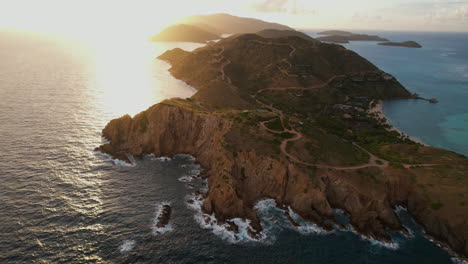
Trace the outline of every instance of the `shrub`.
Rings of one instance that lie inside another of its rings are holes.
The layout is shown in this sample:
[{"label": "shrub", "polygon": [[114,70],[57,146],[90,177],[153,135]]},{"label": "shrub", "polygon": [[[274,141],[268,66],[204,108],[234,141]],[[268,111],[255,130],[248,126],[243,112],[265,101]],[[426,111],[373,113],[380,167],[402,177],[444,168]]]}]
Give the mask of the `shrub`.
[{"label": "shrub", "polygon": [[439,201],[434,201],[436,202],[432,202],[430,205],[433,210],[438,210],[443,207],[443,204]]}]

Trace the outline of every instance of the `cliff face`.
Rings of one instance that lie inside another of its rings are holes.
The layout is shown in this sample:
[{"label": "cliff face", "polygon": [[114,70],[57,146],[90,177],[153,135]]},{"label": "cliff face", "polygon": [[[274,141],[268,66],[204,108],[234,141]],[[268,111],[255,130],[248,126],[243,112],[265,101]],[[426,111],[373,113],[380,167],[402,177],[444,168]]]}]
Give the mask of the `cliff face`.
[{"label": "cliff face", "polygon": [[205,213],[213,214],[236,230],[231,218],[246,218],[251,220],[250,236],[263,229],[253,206],[262,199],[274,199],[281,208],[288,206],[302,217],[326,229],[332,228],[329,223],[334,221],[333,209],[338,208],[346,211],[355,230],[367,236],[390,242],[387,230],[405,231],[394,211],[397,205],[407,206],[409,211],[431,236],[446,243],[455,251],[464,256],[468,256],[468,211],[465,206],[468,187],[468,163],[466,158],[454,153],[419,145],[393,131],[389,131],[384,122],[366,110],[376,100],[392,98],[408,98],[412,95],[393,77],[385,73],[357,54],[337,45],[320,43],[297,37],[266,39],[254,34],[229,37],[191,52],[175,49],[159,57],[172,63],[171,74],[197,88],[198,92],[190,100],[175,99],[164,101],[133,117],[127,116],[111,121],[103,131],[103,135],[111,141],[98,149],[117,158],[128,161],[127,153],[137,156],[152,154],[159,156],[171,156],[180,153],[194,155],[206,171],[209,187],[202,208]]},{"label": "cliff face", "polygon": [[[209,189],[202,208],[208,214],[213,213],[221,221],[239,217],[251,219],[252,235],[261,230],[260,221],[253,207],[260,199],[272,198],[280,205],[287,205],[304,218],[313,222],[327,229],[331,227],[323,222],[327,219],[333,222],[333,208],[341,208],[349,215],[352,225],[359,233],[382,240],[391,241],[386,231],[391,230],[405,231],[393,210],[396,205],[407,205],[409,210],[432,236],[447,242],[456,252],[467,255],[467,233],[462,231],[466,224],[454,222],[429,209],[423,197],[408,177],[398,169],[385,168],[380,171],[376,180],[370,178],[371,168],[362,171],[348,170],[337,170],[329,168],[313,168],[294,163],[282,156],[273,156],[248,147],[232,150],[227,146],[233,142],[228,135],[237,128],[235,122],[226,116],[187,108],[179,106],[179,102],[168,101],[154,106],[132,118],[128,116],[113,120],[103,129],[103,135],[110,140],[109,144],[99,147],[102,151],[117,157],[127,153],[137,156],[151,153],[157,156],[170,156],[181,153],[194,155],[205,170],[204,177],[208,177]],[[247,132],[247,137],[266,134],[263,128],[257,127]]]}]

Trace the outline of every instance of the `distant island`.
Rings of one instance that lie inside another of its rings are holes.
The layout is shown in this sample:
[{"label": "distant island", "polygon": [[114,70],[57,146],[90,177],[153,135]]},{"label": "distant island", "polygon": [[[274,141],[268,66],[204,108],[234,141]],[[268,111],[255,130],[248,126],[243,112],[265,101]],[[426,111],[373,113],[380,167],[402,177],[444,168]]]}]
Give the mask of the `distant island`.
[{"label": "distant island", "polygon": [[204,30],[196,26],[190,25],[180,24],[178,25],[174,25],[151,37],[149,40],[155,42],[163,41],[174,42],[188,42],[205,43],[208,41],[219,39],[221,38],[220,36],[210,32]]},{"label": "distant island", "polygon": [[267,38],[296,35],[306,39],[314,39],[309,36],[301,32],[296,31],[289,27],[279,24],[267,22],[256,19],[239,17],[226,14],[213,14],[211,15],[200,15],[183,18],[179,21],[183,23],[166,28],[161,32],[149,38],[150,41],[158,42],[159,41],[182,42],[186,42],[205,43],[209,41],[220,39],[222,34],[233,34],[256,33]]},{"label": "distant island", "polygon": [[254,206],[259,201],[266,198],[273,199],[286,216],[294,213],[326,230],[343,227],[334,216],[334,209],[341,209],[348,215],[351,227],[363,236],[389,242],[393,240],[387,231],[408,232],[394,211],[399,206],[404,206],[430,237],[444,243],[461,256],[468,257],[468,222],[464,221],[468,216],[463,197],[468,191],[468,158],[456,153],[422,145],[391,129],[379,110],[380,101],[415,97],[392,76],[382,71],[358,54],[339,45],[320,42],[299,36],[267,38],[261,36],[283,35],[278,31],[264,33],[234,35],[191,52],[175,49],[166,52],[159,57],[172,65],[170,72],[176,78],[184,81],[198,90],[192,98],[166,100],[132,117],[127,115],[109,122],[103,130],[103,136],[110,141],[99,147],[100,151],[129,162],[128,154],[138,157],[148,154],[167,156],[183,153],[193,155],[205,170],[202,176],[208,180],[208,191],[195,194],[202,203],[202,211],[206,214],[205,221],[214,221],[209,216],[213,215],[220,227],[235,231],[240,229],[232,219],[239,218],[251,220],[248,235],[255,239],[260,236],[263,228]]},{"label": "distant island", "polygon": [[331,30],[327,31],[319,32],[318,34],[322,35],[326,35],[328,36],[316,38],[318,40],[333,43],[338,43],[343,44],[348,43],[351,41],[388,41],[388,39],[382,38],[378,36],[363,34],[357,34],[350,32],[346,31],[334,30]]},{"label": "distant island", "polygon": [[188,24],[197,26],[205,30],[219,35],[224,34],[234,34],[253,33],[268,29],[285,30],[295,30],[287,26],[276,23],[272,23],[264,21],[258,19],[241,17],[235,16],[229,14],[219,13],[220,14],[198,15],[183,18],[179,21],[184,24]]},{"label": "distant island", "polygon": [[378,43],[378,45],[387,46],[403,47],[412,48],[422,48],[422,46],[418,43],[414,41],[405,41],[403,42],[388,42]]}]

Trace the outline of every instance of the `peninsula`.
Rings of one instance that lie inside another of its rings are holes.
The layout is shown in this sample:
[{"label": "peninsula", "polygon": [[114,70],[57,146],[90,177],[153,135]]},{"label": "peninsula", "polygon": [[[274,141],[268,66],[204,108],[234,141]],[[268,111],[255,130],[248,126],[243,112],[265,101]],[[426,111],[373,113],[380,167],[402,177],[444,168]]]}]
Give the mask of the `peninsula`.
[{"label": "peninsula", "polygon": [[408,232],[393,210],[398,206],[404,206],[429,235],[463,257],[468,257],[468,199],[468,159],[456,153],[421,145],[390,129],[389,125],[371,110],[379,100],[413,97],[397,80],[354,52],[339,45],[325,43],[296,36],[267,38],[254,34],[243,34],[229,37],[190,52],[175,48],[158,57],[172,64],[171,74],[196,88],[198,92],[189,99],[170,99],[155,105],[133,117],[127,115],[109,122],[102,133],[110,142],[98,147],[100,151],[129,162],[127,154],[139,157],[145,154],[168,156],[183,153],[193,155],[205,170],[203,175],[208,181],[208,192],[203,195],[203,211],[216,217],[221,224],[236,225],[229,219],[242,218],[250,220],[250,235],[255,238],[263,230],[259,218],[253,207],[259,201],[267,198],[275,200],[279,207],[288,207],[303,218],[327,229],[332,229],[336,221],[332,210],[340,209],[346,212],[354,229],[362,235],[384,241],[391,241],[388,231]]}]

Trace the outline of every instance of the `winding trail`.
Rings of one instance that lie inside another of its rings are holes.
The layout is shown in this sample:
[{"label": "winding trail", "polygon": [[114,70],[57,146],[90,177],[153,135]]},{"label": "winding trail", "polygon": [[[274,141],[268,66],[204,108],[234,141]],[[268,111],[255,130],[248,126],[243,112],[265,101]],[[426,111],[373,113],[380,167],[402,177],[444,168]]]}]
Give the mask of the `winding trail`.
[{"label": "winding trail", "polygon": [[[261,91],[259,91],[254,95],[250,95],[257,103],[270,110],[277,115],[281,122],[283,130],[281,131],[273,130],[268,128],[265,124],[274,120],[275,119],[260,122],[260,126],[267,131],[276,134],[289,133],[294,135],[293,137],[283,140],[280,145],[280,149],[283,154],[289,158],[293,162],[307,166],[313,166],[317,168],[325,169],[344,170],[354,170],[372,167],[384,168],[389,167],[390,162],[379,157],[373,154],[354,142],[352,144],[356,147],[368,154],[369,158],[368,162],[363,164],[351,166],[336,166],[313,163],[309,163],[302,160],[287,151],[288,143],[300,140],[304,137],[303,134],[293,129],[287,129],[285,125],[284,114],[281,110],[277,109],[270,105],[265,104],[256,98],[256,95]],[[408,169],[412,167],[421,167],[442,166],[448,164],[402,164],[404,168]]]},{"label": "winding trail", "polygon": [[[354,142],[352,144],[369,155],[369,162],[360,165],[350,166],[336,166],[313,163],[309,163],[301,160],[287,151],[288,143],[300,140],[304,137],[303,134],[293,129],[287,129],[285,125],[284,114],[281,110],[275,108],[271,105],[267,105],[259,100],[257,99],[257,95],[262,92],[268,90],[287,90],[291,89],[306,90],[319,89],[325,87],[338,78],[343,78],[352,75],[363,75],[369,73],[375,73],[380,72],[377,70],[354,73],[350,73],[346,75],[342,74],[333,76],[323,83],[307,87],[272,87],[259,90],[251,96],[257,103],[270,110],[277,115],[280,120],[283,131],[270,130],[265,124],[274,120],[275,119],[260,122],[260,126],[267,131],[276,134],[289,133],[294,135],[293,137],[283,140],[280,145],[281,152],[291,160],[299,164],[325,169],[344,170],[354,170],[372,167],[384,168],[389,167],[390,162],[376,156]],[[224,68],[232,62],[224,56],[225,47],[222,45],[222,50],[215,56],[220,57],[217,61],[218,63],[224,60],[227,60],[221,64],[219,68],[222,78],[222,80],[232,84],[231,78],[225,73]],[[254,40],[252,41],[267,45],[289,46],[292,50],[289,54],[290,58],[294,56],[296,49],[294,46],[287,44],[276,43]],[[426,167],[447,165],[445,164],[402,164],[404,168],[408,169],[414,166]],[[291,64],[287,58],[281,59],[292,68]]]},{"label": "winding trail", "polygon": [[217,57],[221,57],[215,62],[219,62],[218,63],[224,60],[227,60],[221,64],[218,70],[220,71],[222,80],[227,82],[230,84],[232,84],[231,78],[225,73],[224,68],[232,62],[230,60],[225,58],[223,54],[225,50],[225,48],[226,47],[222,46],[222,51],[221,49],[220,53],[216,54]]},{"label": "winding trail", "polygon": [[252,40],[252,42],[260,43],[261,44],[268,45],[285,46],[290,47],[292,50],[289,54],[290,59],[292,56],[293,58],[295,51],[296,53],[296,48],[293,46],[289,44],[283,43],[279,43],[267,42],[256,40]]}]

